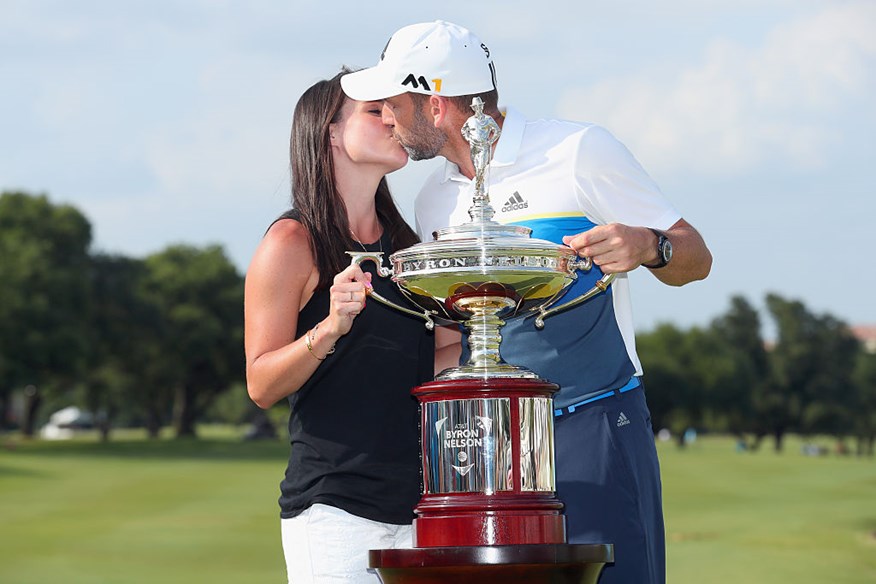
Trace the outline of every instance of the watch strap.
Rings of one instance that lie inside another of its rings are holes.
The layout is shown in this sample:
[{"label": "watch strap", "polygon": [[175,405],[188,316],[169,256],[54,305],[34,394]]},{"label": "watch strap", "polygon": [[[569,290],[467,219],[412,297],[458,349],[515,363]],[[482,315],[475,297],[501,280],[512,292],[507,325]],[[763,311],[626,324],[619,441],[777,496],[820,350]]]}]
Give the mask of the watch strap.
[{"label": "watch strap", "polygon": [[664,248],[667,243],[668,238],[665,233],[657,229],[648,227],[648,229],[654,233],[657,237],[657,261],[652,264],[641,264],[645,267],[651,269],[657,269],[665,266],[669,263],[665,255]]}]

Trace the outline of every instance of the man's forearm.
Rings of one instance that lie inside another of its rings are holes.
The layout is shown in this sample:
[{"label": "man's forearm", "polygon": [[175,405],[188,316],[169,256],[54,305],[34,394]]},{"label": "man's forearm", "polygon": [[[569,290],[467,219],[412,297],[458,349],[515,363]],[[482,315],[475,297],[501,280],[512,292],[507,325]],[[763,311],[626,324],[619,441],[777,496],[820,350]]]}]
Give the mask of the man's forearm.
[{"label": "man's forearm", "polygon": [[671,242],[673,252],[671,261],[663,267],[650,270],[660,281],[668,285],[681,286],[694,281],[705,279],[709,274],[712,263],[712,256],[702,237],[697,230],[682,218],[669,229],[664,232]]}]

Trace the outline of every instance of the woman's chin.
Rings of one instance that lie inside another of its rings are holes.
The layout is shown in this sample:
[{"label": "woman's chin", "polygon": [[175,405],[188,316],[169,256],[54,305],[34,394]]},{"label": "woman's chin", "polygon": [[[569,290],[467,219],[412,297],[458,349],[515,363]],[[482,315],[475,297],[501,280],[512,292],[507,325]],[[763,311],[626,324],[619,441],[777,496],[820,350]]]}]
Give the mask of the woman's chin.
[{"label": "woman's chin", "polygon": [[405,167],[409,163],[409,158],[405,152],[404,158],[399,160],[397,164],[393,166],[390,170],[388,170],[387,174],[398,170]]}]

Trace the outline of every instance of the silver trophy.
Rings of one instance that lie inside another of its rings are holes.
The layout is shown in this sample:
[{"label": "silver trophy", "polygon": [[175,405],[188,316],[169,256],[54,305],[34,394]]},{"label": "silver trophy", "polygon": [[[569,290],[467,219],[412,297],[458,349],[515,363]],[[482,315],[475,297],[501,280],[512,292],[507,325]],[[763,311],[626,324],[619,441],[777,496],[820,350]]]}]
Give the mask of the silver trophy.
[{"label": "silver trophy", "polygon": [[391,277],[417,309],[399,306],[372,292],[373,299],[424,319],[430,329],[436,323],[461,325],[467,333],[470,356],[465,364],[442,371],[435,379],[412,390],[420,403],[424,477],[423,496],[417,507],[414,537],[416,547],[565,543],[565,526],[561,503],[555,498],[553,399],[557,386],[539,377],[537,373],[504,361],[500,355],[501,328],[509,318],[534,316],[534,327],[542,328],[546,317],[580,304],[607,289],[615,275],[605,275],[586,292],[564,304],[556,304],[580,273],[592,269],[591,259],[579,257],[573,248],[530,237],[532,229],[495,223],[485,181],[493,146],[501,131],[495,121],[483,113],[483,103],[476,97],[471,105],[475,113],[461,129],[470,146],[475,171],[473,201],[466,224],[439,229],[432,240],[395,252],[390,257],[391,268],[383,268],[381,252],[349,252],[354,263],[374,261],[381,277]]},{"label": "silver trophy", "polygon": [[483,103],[477,98],[471,103],[475,113],[461,129],[470,146],[475,170],[473,203],[469,211],[470,223],[437,230],[434,240],[397,251],[389,257],[392,268],[383,268],[381,253],[349,252],[355,263],[373,260],[381,277],[391,276],[403,293],[419,310],[401,307],[372,292],[374,299],[424,319],[430,329],[435,323],[460,325],[468,332],[469,360],[463,365],[443,370],[435,379],[412,389],[420,405],[423,476],[423,494],[414,510],[413,550],[370,550],[369,564],[386,584],[423,581],[498,582],[512,576],[534,582],[595,582],[604,564],[614,560],[612,545],[567,544],[563,504],[557,499],[554,460],[553,395],[558,387],[528,369],[504,362],[500,353],[501,329],[507,319],[535,315],[535,327],[542,328],[546,317],[577,305],[607,289],[614,275],[602,276],[591,289],[566,303],[556,304],[581,271],[589,271],[593,264],[568,247],[530,237],[530,228],[497,224],[484,183],[494,143],[501,133],[495,121],[483,113]]}]

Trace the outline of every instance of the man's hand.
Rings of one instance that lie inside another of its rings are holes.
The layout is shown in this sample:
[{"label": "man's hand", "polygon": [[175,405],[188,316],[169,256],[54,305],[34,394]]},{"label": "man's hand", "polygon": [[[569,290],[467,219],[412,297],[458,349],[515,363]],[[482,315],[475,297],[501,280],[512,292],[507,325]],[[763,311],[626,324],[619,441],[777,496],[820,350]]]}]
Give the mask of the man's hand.
[{"label": "man's hand", "polygon": [[[657,262],[657,237],[649,228],[612,223],[595,227],[588,231],[563,238],[564,243],[575,250],[581,256],[590,258],[605,273],[622,273],[631,271],[643,264],[651,264]],[[672,286],[681,286],[692,281],[704,279],[710,273],[712,256],[697,230],[682,218],[664,232],[673,245],[673,257],[666,266],[650,270],[661,281]]]},{"label": "man's hand", "polygon": [[564,236],[563,242],[577,251],[580,256],[589,257],[605,273],[622,273],[631,271],[643,264],[652,263],[657,260],[656,236],[647,228],[629,226],[617,223],[597,226],[588,231],[572,236]]}]

